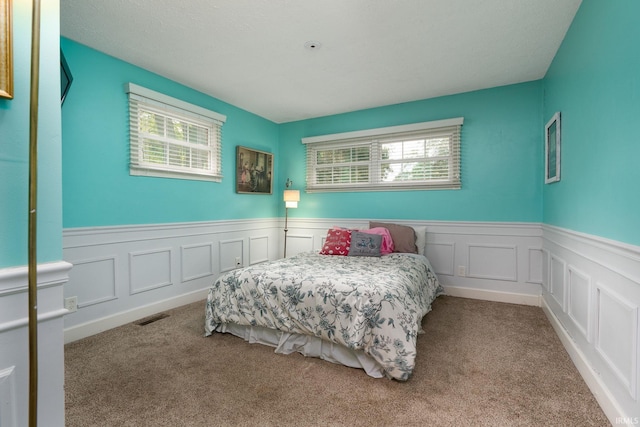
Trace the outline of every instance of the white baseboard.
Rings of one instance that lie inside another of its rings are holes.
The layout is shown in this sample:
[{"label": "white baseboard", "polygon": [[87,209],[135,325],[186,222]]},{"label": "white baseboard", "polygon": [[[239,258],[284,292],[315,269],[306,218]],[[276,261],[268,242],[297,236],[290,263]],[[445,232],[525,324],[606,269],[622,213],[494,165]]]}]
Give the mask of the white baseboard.
[{"label": "white baseboard", "polygon": [[624,414],[624,411],[619,406],[615,398],[609,391],[599,376],[591,367],[588,360],[584,354],[577,346],[548,305],[544,298],[541,298],[541,305],[544,312],[569,355],[571,359],[612,425],[621,425],[620,419],[634,419],[629,416]]},{"label": "white baseboard", "polygon": [[65,344],[120,326],[163,311],[206,299],[208,288],[189,293],[129,310],[81,324],[65,329],[64,334],[64,340]]},{"label": "white baseboard", "polygon": [[537,306],[539,307],[541,303],[541,299],[539,295],[522,294],[490,290],[469,288],[454,286],[448,286],[444,285],[445,294],[450,296],[498,302],[510,303],[522,305]]}]

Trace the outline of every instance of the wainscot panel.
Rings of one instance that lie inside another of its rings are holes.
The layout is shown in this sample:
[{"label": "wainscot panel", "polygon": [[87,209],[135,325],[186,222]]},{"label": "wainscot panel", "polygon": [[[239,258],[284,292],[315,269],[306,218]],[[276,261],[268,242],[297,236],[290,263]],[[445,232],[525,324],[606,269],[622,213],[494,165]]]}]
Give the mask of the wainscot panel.
[{"label": "wainscot panel", "polygon": [[11,366],[4,369],[0,369],[0,408],[3,408],[0,412],[0,426],[17,426],[17,404],[15,370],[16,372],[15,366]]},{"label": "wainscot panel", "polygon": [[308,234],[300,233],[300,231],[296,231],[292,232],[290,225],[287,237],[287,256],[291,256],[298,253],[311,251],[315,250],[319,251],[324,244],[324,237],[323,235],[320,245],[317,244],[317,237],[313,234]]},{"label": "wainscot panel", "polygon": [[219,249],[218,253],[220,269],[220,273],[230,271],[243,265],[244,244],[245,238],[238,237],[238,238],[219,241]]},{"label": "wainscot panel", "polygon": [[[29,385],[28,332],[28,267],[0,268],[0,426],[26,425],[28,417]],[[68,312],[63,307],[63,285],[68,279],[70,264],[62,261],[38,265],[37,281],[38,285],[38,382],[39,394],[48,398],[39,400],[38,419],[47,420],[48,425],[64,425],[64,390],[63,315]]]},{"label": "wainscot panel", "polygon": [[178,306],[205,299],[209,287],[221,273],[238,267],[274,259],[280,251],[281,230],[278,219],[246,220],[69,229],[63,231],[63,258],[74,266],[64,290],[64,297],[78,297],[78,310],[64,316],[65,342],[70,342]]},{"label": "wainscot panel", "polygon": [[249,264],[252,265],[264,262],[270,260],[269,241],[269,236],[265,235],[261,235],[263,236],[250,237],[249,242]]},{"label": "wainscot panel", "polygon": [[184,282],[204,277],[213,275],[214,270],[213,263],[213,244],[209,242],[210,243],[191,245],[185,245],[181,246],[181,258],[182,262],[181,267],[181,281]]},{"label": "wainscot panel", "polygon": [[70,281],[77,283],[84,283],[89,285],[79,287],[75,295],[81,303],[77,307],[81,308],[111,300],[116,299],[116,287],[117,267],[118,263],[116,255],[110,254],[104,257],[84,259],[74,263],[73,268],[70,272]]},{"label": "wainscot panel", "polygon": [[171,270],[172,260],[172,247],[143,251],[129,253],[130,293],[131,295],[156,289],[162,287],[172,285],[172,274]]},{"label": "wainscot panel", "polygon": [[[382,219],[372,218],[377,221],[390,222],[417,227],[426,227],[426,243],[423,249],[445,289],[449,295],[539,306],[541,289],[540,282],[542,263],[542,245],[540,224],[522,223],[504,223],[454,222]],[[321,249],[328,229],[337,226],[354,229],[368,228],[369,219],[289,219],[288,228],[287,252],[288,256],[304,251]],[[535,261],[532,266],[530,260]]]},{"label": "wainscot panel", "polygon": [[[551,226],[528,223],[500,223],[413,221],[373,218],[427,229],[424,250],[448,295],[522,304],[541,305],[580,372],[613,424],[616,419],[640,417],[640,406],[638,402],[640,321],[640,248]],[[64,292],[65,297],[78,296],[78,311],[65,316],[65,341],[69,342],[170,308],[204,299],[209,286],[222,271],[283,257],[284,219],[260,219],[200,223],[71,229],[63,231],[64,259],[78,266],[78,272],[72,271]],[[288,223],[287,256],[302,252],[320,250],[328,229],[337,226],[348,228],[367,228],[369,219],[290,219]],[[144,276],[140,270],[132,272],[130,257],[134,254],[155,254],[169,254],[145,260],[145,271],[157,269],[155,275]],[[131,293],[133,277],[142,292]]]},{"label": "wainscot panel", "polygon": [[543,244],[548,270],[543,269],[543,308],[577,367],[602,407],[612,424],[621,424],[615,420],[628,419],[638,419],[640,415],[640,404],[638,400],[639,365],[640,361],[639,340],[640,272],[640,248],[630,245],[543,224]]}]

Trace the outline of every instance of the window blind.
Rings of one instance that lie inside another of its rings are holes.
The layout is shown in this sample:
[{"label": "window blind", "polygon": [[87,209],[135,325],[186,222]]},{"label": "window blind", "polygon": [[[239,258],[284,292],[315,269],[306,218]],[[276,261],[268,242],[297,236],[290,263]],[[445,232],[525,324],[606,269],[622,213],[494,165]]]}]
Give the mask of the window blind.
[{"label": "window blind", "polygon": [[322,136],[302,139],[307,149],[307,192],[334,191],[378,191],[428,189],[459,189],[461,185],[460,160],[460,137],[463,118],[454,119]]},{"label": "window blind", "polygon": [[144,175],[218,181],[222,180],[222,126],[226,118],[219,114],[135,85],[130,84],[126,87],[129,94],[130,159],[130,174],[135,175]]}]

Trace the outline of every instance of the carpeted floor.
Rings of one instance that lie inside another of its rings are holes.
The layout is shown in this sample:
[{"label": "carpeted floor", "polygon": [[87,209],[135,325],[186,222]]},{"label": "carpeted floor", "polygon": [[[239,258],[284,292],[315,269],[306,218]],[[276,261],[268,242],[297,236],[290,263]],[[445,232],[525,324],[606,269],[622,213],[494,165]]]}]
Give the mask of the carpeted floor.
[{"label": "carpeted floor", "polygon": [[562,425],[605,426],[610,424],[571,361],[540,308],[449,297],[437,299],[423,322],[425,333],[419,337],[416,369],[408,382],[369,378],[363,371],[297,355],[277,355],[269,347],[246,343],[241,339],[224,333],[203,338],[204,301],[165,312],[170,316],[144,326],[130,324],[69,344],[65,348],[66,426],[428,426],[558,426]]}]

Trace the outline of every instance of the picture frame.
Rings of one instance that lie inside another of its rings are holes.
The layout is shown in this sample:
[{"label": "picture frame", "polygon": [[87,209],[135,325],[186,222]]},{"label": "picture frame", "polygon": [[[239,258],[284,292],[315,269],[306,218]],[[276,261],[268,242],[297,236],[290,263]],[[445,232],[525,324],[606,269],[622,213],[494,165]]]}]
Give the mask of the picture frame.
[{"label": "picture frame", "polygon": [[242,194],[272,194],[273,174],[273,155],[274,154],[241,146],[237,146],[236,153],[236,192]]},{"label": "picture frame", "polygon": [[545,126],[545,184],[548,184],[560,181],[561,173],[561,113],[557,111]]},{"label": "picture frame", "polygon": [[73,77],[65,57],[62,50],[60,50],[60,67],[61,89],[61,105],[63,105],[70,88],[73,81]]},{"label": "picture frame", "polygon": [[12,0],[0,0],[0,98],[13,99],[13,54],[12,31]]}]

